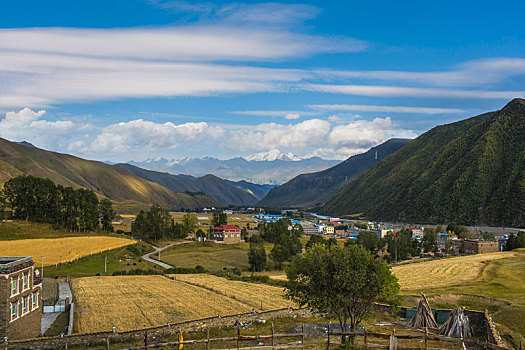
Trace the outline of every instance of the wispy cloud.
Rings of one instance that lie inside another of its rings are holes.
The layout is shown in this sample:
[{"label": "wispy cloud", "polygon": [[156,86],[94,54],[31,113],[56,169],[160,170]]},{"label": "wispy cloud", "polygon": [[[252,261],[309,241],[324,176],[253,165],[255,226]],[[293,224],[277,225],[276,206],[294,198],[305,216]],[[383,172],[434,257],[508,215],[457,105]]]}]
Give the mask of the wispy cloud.
[{"label": "wispy cloud", "polygon": [[358,105],[336,104],[319,104],[317,105],[309,105],[309,107],[315,110],[328,111],[347,111],[370,112],[379,112],[402,113],[410,113],[431,114],[454,113],[461,113],[465,111],[460,109],[444,108],[413,107],[401,106],[387,106],[365,105]]},{"label": "wispy cloud", "polygon": [[307,111],[297,111],[275,110],[253,110],[249,111],[235,111],[229,112],[232,114],[241,115],[269,117],[282,117],[286,119],[297,119],[301,116],[310,116],[317,115],[317,112]]},{"label": "wispy cloud", "polygon": [[457,98],[484,99],[508,99],[525,96],[525,90],[521,91],[501,91],[479,90],[467,90],[449,89],[427,88],[404,87],[396,86],[362,85],[340,85],[318,84],[303,84],[302,86],[305,90],[321,92],[342,94],[364,96],[397,97],[437,98],[443,97],[456,99]]}]

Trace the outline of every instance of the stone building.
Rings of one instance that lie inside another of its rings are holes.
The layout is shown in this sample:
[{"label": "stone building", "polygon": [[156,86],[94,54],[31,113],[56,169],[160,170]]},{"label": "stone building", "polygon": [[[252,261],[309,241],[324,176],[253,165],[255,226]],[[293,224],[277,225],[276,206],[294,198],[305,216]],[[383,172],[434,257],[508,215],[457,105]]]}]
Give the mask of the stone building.
[{"label": "stone building", "polygon": [[241,243],[241,228],[234,225],[222,225],[217,227],[212,228],[212,234],[211,239],[221,243],[232,244]]},{"label": "stone building", "polygon": [[35,276],[34,262],[31,257],[0,257],[0,339],[16,340],[18,339],[33,338],[39,336],[41,331],[42,304],[41,300],[42,280]]},{"label": "stone building", "polygon": [[466,239],[465,242],[465,252],[468,254],[479,254],[497,252],[499,251],[499,246],[498,242],[486,241],[470,240]]}]

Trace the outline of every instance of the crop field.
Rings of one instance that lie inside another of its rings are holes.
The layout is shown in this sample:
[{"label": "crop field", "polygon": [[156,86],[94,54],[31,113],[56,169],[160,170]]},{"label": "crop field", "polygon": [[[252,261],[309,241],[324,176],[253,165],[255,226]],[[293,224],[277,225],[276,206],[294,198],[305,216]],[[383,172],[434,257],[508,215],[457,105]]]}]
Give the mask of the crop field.
[{"label": "crop field", "polygon": [[[252,227],[257,227],[257,223],[253,217],[254,214],[227,214],[227,220],[228,224],[235,225],[241,227],[245,227],[248,223]],[[211,225],[212,213],[195,213],[201,225],[199,226],[202,228]],[[172,212],[171,214],[176,222],[182,222],[182,218],[187,213],[179,212]]]},{"label": "crop field", "polygon": [[[275,308],[288,306],[288,302],[282,298],[282,289],[262,284],[233,284],[238,289],[231,292],[230,296],[209,289],[184,282],[178,279],[174,280],[164,276],[150,275],[148,276],[101,276],[73,279],[73,292],[76,298],[75,313],[75,332],[92,332],[110,330],[115,327],[120,331],[140,328],[163,324],[212,316],[234,314],[245,312],[249,312],[253,309],[259,309],[261,297],[273,302],[267,305]],[[202,275],[213,279],[211,283],[227,288],[233,282],[213,276]],[[240,288],[244,288],[254,299],[245,297],[241,300],[236,297],[244,292]]]},{"label": "crop field", "polygon": [[125,238],[102,236],[83,236],[79,237],[72,237],[41,239],[28,239],[7,241],[3,241],[0,245],[0,255],[9,256],[31,256],[39,267],[42,257],[44,260],[44,266],[54,265],[58,263],[68,262],[79,258],[85,256],[120,247],[126,246],[135,243],[135,241]]},{"label": "crop field", "polygon": [[192,243],[179,245],[162,252],[161,257],[162,261],[179,268],[193,268],[198,265],[202,266],[207,270],[213,272],[222,271],[223,269],[238,268],[242,270],[249,268],[248,257],[249,244],[237,244],[233,245],[210,243],[212,242],[196,242]]},{"label": "crop field", "polygon": [[506,258],[516,254],[512,252],[504,252],[502,253],[496,253],[480,254],[429,261],[400,265],[392,267],[392,272],[397,276],[402,290],[413,290],[417,289],[442,287],[456,285],[473,280],[477,278],[488,261]]},{"label": "crop field", "polygon": [[289,305],[294,306],[292,302],[283,298],[283,288],[274,286],[238,281],[228,280],[224,278],[212,275],[202,274],[181,274],[177,275],[172,275],[177,281],[181,281],[202,287],[235,299],[244,303],[255,309],[261,309],[261,304],[263,309],[268,310],[285,307]]}]

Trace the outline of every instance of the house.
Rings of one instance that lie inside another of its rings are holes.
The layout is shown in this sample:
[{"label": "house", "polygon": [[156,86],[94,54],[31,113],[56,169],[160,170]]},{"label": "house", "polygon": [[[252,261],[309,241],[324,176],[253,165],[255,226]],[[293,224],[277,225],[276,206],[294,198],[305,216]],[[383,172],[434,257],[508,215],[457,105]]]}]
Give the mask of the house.
[{"label": "house", "polygon": [[412,236],[413,238],[422,239],[424,236],[424,228],[422,227],[410,227],[406,229],[409,230],[412,232]]},{"label": "house", "polygon": [[468,254],[479,254],[497,252],[499,251],[499,243],[497,242],[488,241],[470,240],[466,239],[468,240],[465,240],[465,252]]},{"label": "house", "polygon": [[444,248],[446,244],[449,240],[449,234],[447,233],[438,233],[437,241],[438,249],[440,250]]},{"label": "house", "polygon": [[318,229],[314,224],[306,222],[302,222],[300,223],[303,228],[303,233],[306,235],[311,235],[316,234],[318,233]]},{"label": "house", "polygon": [[218,242],[228,244],[232,244],[241,243],[241,230],[238,226],[232,225],[220,225],[222,226],[212,228],[211,239]]},{"label": "house", "polygon": [[333,235],[335,234],[335,230],[334,226],[331,226],[327,225],[323,227],[323,234],[328,235]]},{"label": "house", "polygon": [[41,298],[42,280],[35,274],[34,263],[31,257],[5,257],[0,257],[0,338],[10,340],[33,338],[39,336],[41,332],[41,321],[42,313]]}]

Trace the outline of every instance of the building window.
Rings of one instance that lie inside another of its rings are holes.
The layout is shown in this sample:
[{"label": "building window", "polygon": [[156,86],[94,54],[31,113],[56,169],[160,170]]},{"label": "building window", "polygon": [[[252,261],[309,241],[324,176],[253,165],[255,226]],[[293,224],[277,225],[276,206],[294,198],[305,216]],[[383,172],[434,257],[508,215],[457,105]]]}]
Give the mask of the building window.
[{"label": "building window", "polygon": [[11,278],[11,296],[17,295],[18,293],[18,287],[19,277],[17,278]]},{"label": "building window", "polygon": [[29,287],[28,279],[29,275],[30,274],[22,274],[22,290],[24,291],[28,289]]},{"label": "building window", "polygon": [[37,308],[38,308],[38,292],[32,294],[32,308],[33,310]]},{"label": "building window", "polygon": [[28,297],[23,297],[22,300],[22,315],[26,314],[29,310],[28,309]]},{"label": "building window", "polygon": [[11,321],[13,321],[17,319],[18,317],[18,303],[20,302],[16,301],[18,302],[11,303]]}]

